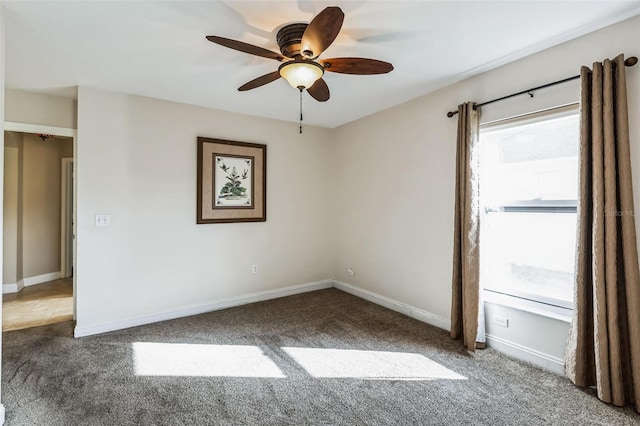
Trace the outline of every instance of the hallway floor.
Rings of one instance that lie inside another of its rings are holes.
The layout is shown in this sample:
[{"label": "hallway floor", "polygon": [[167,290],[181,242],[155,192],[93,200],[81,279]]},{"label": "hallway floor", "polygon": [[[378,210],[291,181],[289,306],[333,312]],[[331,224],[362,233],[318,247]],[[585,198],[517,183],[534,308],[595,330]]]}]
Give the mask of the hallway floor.
[{"label": "hallway floor", "polygon": [[68,321],[73,319],[73,278],[69,277],[23,288],[19,293],[3,294],[2,325],[2,331],[16,330]]}]

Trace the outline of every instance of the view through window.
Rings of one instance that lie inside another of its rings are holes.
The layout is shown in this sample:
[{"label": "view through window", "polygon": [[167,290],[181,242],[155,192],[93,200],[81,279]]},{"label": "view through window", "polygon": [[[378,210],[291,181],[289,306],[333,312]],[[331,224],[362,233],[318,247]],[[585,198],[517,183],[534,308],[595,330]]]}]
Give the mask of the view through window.
[{"label": "view through window", "polygon": [[551,113],[522,118],[505,124],[483,127],[480,134],[481,264],[481,285],[485,290],[567,309],[572,308],[573,298],[577,194],[579,127],[577,109],[560,113]]}]

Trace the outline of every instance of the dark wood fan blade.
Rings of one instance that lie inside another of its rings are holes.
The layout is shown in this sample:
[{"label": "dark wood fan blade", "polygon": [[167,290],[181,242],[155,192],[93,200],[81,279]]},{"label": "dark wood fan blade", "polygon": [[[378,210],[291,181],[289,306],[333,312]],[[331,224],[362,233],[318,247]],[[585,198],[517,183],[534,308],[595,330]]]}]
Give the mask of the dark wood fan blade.
[{"label": "dark wood fan blade", "polygon": [[253,89],[264,85],[274,81],[281,77],[279,71],[275,71],[261,76],[257,78],[246,83],[237,89],[240,91],[245,91]]},{"label": "dark wood fan blade", "polygon": [[287,58],[280,54],[254,45],[235,40],[217,36],[206,36],[207,40],[225,47],[240,51],[246,53],[280,61],[286,60]]},{"label": "dark wood fan blade", "polygon": [[343,58],[335,58],[318,61],[325,67],[325,71],[340,73],[362,75],[384,74],[393,70],[394,68],[392,64],[379,60],[364,58],[356,58],[347,57]]},{"label": "dark wood fan blade", "polygon": [[316,58],[334,41],[341,29],[344,18],[344,14],[339,7],[327,7],[321,12],[310,22],[303,35],[301,42],[301,54],[306,57],[311,57]]},{"label": "dark wood fan blade", "polygon": [[320,102],[325,102],[330,98],[330,94],[329,89],[325,81],[320,77],[313,85],[307,89],[307,92],[315,99]]}]

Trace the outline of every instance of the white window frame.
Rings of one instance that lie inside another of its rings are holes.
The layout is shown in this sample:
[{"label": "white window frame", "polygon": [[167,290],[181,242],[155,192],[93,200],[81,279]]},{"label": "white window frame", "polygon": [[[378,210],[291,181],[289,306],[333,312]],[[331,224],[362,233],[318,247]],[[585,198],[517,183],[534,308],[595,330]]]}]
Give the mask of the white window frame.
[{"label": "white window frame", "polygon": [[[485,302],[501,305],[568,322],[571,320],[573,311],[573,302],[550,298],[539,295],[529,295],[523,292],[506,293],[492,289],[482,288],[482,297]],[[573,115],[579,114],[579,103],[572,103],[552,108],[480,124],[480,143],[482,143],[482,131],[492,130],[491,131],[555,119]],[[494,206],[486,207],[487,211],[499,209],[503,211],[545,211],[563,213],[577,213],[577,202],[573,200],[556,200],[554,201],[545,201],[529,202],[515,201],[511,203],[507,203],[503,206]]]}]

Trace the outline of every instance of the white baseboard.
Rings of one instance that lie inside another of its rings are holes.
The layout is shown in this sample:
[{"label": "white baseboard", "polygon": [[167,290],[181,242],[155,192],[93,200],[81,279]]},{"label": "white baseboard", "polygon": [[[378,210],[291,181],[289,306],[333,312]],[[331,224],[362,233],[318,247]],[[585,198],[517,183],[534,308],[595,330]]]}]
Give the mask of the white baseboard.
[{"label": "white baseboard", "polygon": [[450,320],[446,318],[437,315],[411,306],[377,294],[350,284],[334,280],[334,287],[358,297],[392,310],[403,314],[423,322],[448,331],[450,330]]},{"label": "white baseboard", "polygon": [[61,273],[59,270],[58,272],[54,272],[40,275],[26,278],[22,280],[25,287],[28,286],[35,285],[55,280],[61,278]]},{"label": "white baseboard", "polygon": [[62,275],[60,271],[57,272],[49,273],[31,277],[24,278],[16,283],[9,283],[3,284],[2,289],[2,294],[16,293],[22,290],[24,287],[31,286],[51,281],[61,278]]},{"label": "white baseboard", "polygon": [[3,294],[17,293],[18,292],[24,288],[24,284],[23,280],[21,280],[16,283],[9,283],[3,284],[2,289]]},{"label": "white baseboard", "polygon": [[[74,337],[83,337],[168,320],[190,316],[257,302],[333,287],[420,321],[448,331],[450,330],[450,320],[435,314],[414,307],[344,282],[332,280],[325,280],[317,282],[264,291],[241,296],[217,300],[201,305],[135,317],[123,320],[84,326],[75,326]],[[488,345],[501,352],[518,359],[527,361],[558,374],[563,374],[563,360],[487,333],[486,337]]]},{"label": "white baseboard", "polygon": [[5,409],[4,405],[0,404],[0,425],[3,425],[5,422]]},{"label": "white baseboard", "polygon": [[[450,331],[450,320],[434,314],[371,292],[350,284],[338,281],[334,281],[334,287],[351,294],[426,323]],[[564,361],[561,359],[495,336],[486,334],[487,344],[498,351],[518,359],[529,362],[558,374],[563,374],[563,369]]]},{"label": "white baseboard", "polygon": [[252,303],[274,299],[317,290],[325,289],[333,287],[333,280],[324,280],[321,281],[259,292],[241,296],[217,300],[201,305],[135,317],[123,320],[84,326],[76,326],[74,332],[74,337],[83,337],[137,326],[205,313],[237,306]]},{"label": "white baseboard", "polygon": [[564,360],[548,354],[543,353],[538,351],[501,338],[493,335],[487,334],[486,337],[487,344],[498,351],[506,354],[518,359],[529,362],[558,374],[563,375]]}]

